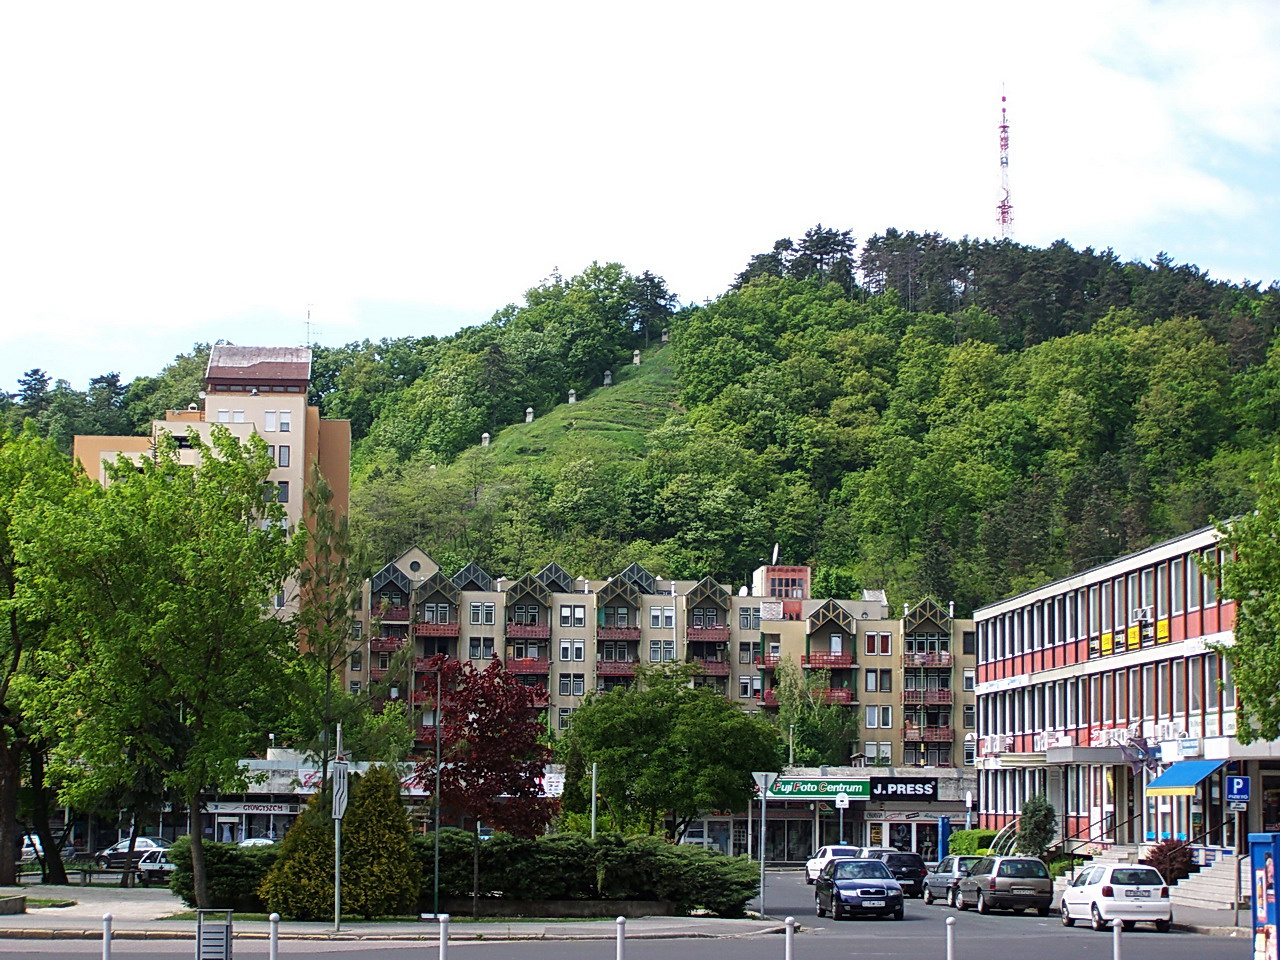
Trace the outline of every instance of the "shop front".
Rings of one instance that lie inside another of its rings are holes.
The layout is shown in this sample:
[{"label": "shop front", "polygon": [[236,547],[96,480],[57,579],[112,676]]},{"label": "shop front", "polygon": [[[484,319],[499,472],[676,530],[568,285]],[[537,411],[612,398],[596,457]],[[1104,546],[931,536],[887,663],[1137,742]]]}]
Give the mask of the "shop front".
[{"label": "shop front", "polygon": [[956,776],[944,778],[926,777],[873,776],[870,785],[870,797],[862,812],[862,822],[854,840],[868,846],[888,846],[920,854],[927,861],[937,860],[939,853],[939,822],[941,817],[948,817],[952,824],[963,824],[966,810],[966,795],[972,797],[974,782],[970,777]]}]

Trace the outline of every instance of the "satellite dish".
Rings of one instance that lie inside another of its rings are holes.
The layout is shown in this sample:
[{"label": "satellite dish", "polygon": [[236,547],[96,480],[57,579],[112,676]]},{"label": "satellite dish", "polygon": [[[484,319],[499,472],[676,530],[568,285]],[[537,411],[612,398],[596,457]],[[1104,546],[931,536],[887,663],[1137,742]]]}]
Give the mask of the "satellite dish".
[{"label": "satellite dish", "polygon": [[198,392],[198,399],[206,399],[207,395],[206,391],[202,390]]},{"label": "satellite dish", "polygon": [[743,597],[748,596],[748,586],[744,585],[740,587],[738,592],[738,596]]}]

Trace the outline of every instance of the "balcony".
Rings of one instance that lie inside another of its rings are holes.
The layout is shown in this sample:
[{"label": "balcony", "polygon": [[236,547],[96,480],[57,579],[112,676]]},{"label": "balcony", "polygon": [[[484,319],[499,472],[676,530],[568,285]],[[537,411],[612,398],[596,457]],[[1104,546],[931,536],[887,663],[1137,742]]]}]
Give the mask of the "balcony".
[{"label": "balcony", "polygon": [[408,605],[398,606],[383,605],[375,608],[374,612],[375,618],[385,622],[408,622],[410,619],[410,613]]},{"label": "balcony", "polygon": [[524,624],[512,622],[507,622],[504,635],[509,639],[549,639],[551,629],[549,623]]},{"label": "balcony", "polygon": [[641,627],[602,626],[597,628],[596,636],[598,641],[613,641],[638,642],[641,638]]},{"label": "balcony", "polygon": [[416,728],[415,739],[415,744],[434,748],[435,743],[436,733],[437,728],[433,725],[424,725]]},{"label": "balcony", "polygon": [[413,624],[413,633],[417,636],[457,638],[460,634],[460,624],[455,622],[449,623],[420,622]]},{"label": "balcony", "polygon": [[914,689],[902,690],[902,701],[903,705],[921,704],[928,705],[947,705],[953,703],[953,694],[951,689],[930,689],[926,690]]},{"label": "balcony", "polygon": [[852,704],[854,701],[854,694],[853,690],[846,688],[833,688],[821,692],[825,703],[830,704]]},{"label": "balcony", "polygon": [[549,676],[549,659],[541,657],[533,658],[510,658],[505,661],[506,670],[510,673],[520,675]]},{"label": "balcony", "polygon": [[406,641],[402,638],[394,638],[384,637],[371,640],[369,645],[371,653],[393,653],[399,651],[403,646]]},{"label": "balcony", "polygon": [[729,676],[730,668],[728,661],[712,659],[701,659],[695,658],[690,661],[695,667],[695,675],[702,676]]},{"label": "balcony", "polygon": [[902,654],[902,667],[917,667],[950,668],[953,663],[952,654],[948,652],[911,652]]},{"label": "balcony", "polygon": [[686,637],[689,642],[728,642],[731,638],[731,631],[728,625],[715,624],[701,626],[693,625],[687,626]]},{"label": "balcony", "polygon": [[755,664],[762,669],[771,670],[776,668],[781,658],[781,654],[768,654],[763,656],[759,656],[755,658]]},{"label": "balcony", "polygon": [[384,679],[384,678],[388,672],[388,668],[371,666],[370,665],[368,673],[371,682],[379,682]]},{"label": "balcony", "polygon": [[635,675],[635,661],[601,660],[596,663],[596,677],[630,677]]},{"label": "balcony", "polygon": [[776,707],[779,705],[777,697],[776,690],[772,689],[768,689],[763,691],[759,698],[762,706],[767,707]]},{"label": "balcony", "polygon": [[855,666],[854,655],[850,653],[819,653],[802,656],[802,666],[811,669],[850,669]]},{"label": "balcony", "polygon": [[953,729],[948,726],[929,726],[923,727],[911,726],[902,729],[902,741],[907,742],[951,742],[953,738]]},{"label": "balcony", "polygon": [[419,689],[412,692],[411,701],[415,704],[419,704],[434,703],[435,695],[435,691],[431,690]]}]

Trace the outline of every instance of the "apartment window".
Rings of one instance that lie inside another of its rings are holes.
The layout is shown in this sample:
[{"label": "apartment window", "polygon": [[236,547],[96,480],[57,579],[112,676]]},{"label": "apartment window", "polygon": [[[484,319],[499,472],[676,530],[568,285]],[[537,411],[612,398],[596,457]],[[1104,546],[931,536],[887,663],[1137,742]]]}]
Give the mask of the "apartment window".
[{"label": "apartment window", "polygon": [[566,674],[562,673],[559,677],[559,693],[563,696],[583,696],[585,692],[585,674]]},{"label": "apartment window", "polygon": [[627,607],[623,606],[616,607],[604,607],[604,626],[609,627],[627,628],[629,624],[629,611]]},{"label": "apartment window", "polygon": [[[1211,575],[1207,575],[1204,579],[1203,601],[1205,606],[1209,606],[1217,603],[1217,581],[1215,576]],[[1205,561],[1212,562],[1218,559],[1216,550],[1211,549],[1204,552]]]},{"label": "apartment window", "polygon": [[890,692],[892,671],[888,669],[868,669],[865,674],[865,688],[867,692]]},{"label": "apartment window", "polygon": [[581,628],[585,626],[585,606],[567,605],[560,605],[560,625],[563,627],[571,627]]},{"label": "apartment window", "polygon": [[963,673],[962,682],[962,690],[972,692],[975,688],[976,672],[973,668],[966,668]]},{"label": "apartment window", "polygon": [[718,626],[719,609],[712,607],[710,608],[695,608],[692,612],[692,625],[696,627],[706,626],[711,627]]},{"label": "apartment window", "polygon": [[277,429],[277,411],[273,410],[264,411],[264,421],[263,426],[264,432],[275,432]]},{"label": "apartment window", "polygon": [[760,628],[760,608],[758,607],[743,607],[739,609],[739,614],[740,628],[746,630],[750,629],[757,630]]},{"label": "apartment window", "polygon": [[274,602],[275,609],[282,609],[285,605],[285,596],[284,592],[280,592],[275,595]]},{"label": "apartment window", "polygon": [[739,655],[738,662],[741,664],[753,664],[756,658],[760,656],[761,643],[757,641],[744,641],[739,643]]},{"label": "apartment window", "polygon": [[650,628],[673,628],[675,623],[674,618],[674,607],[650,607]]},{"label": "apartment window", "polygon": [[976,704],[969,703],[962,706],[962,721],[964,729],[972,729],[976,728]]},{"label": "apartment window", "polygon": [[667,662],[674,661],[675,657],[675,640],[650,640],[650,660],[654,662]]},{"label": "apartment window", "polygon": [[245,423],[245,410],[232,410],[232,423]]},{"label": "apartment window", "polygon": [[277,483],[277,502],[282,503],[288,503],[290,493],[288,481],[281,481]]},{"label": "apartment window", "polygon": [[522,625],[537,625],[540,613],[540,606],[536,604],[515,604],[512,623]]},{"label": "apartment window", "polygon": [[1185,562],[1183,558],[1175,558],[1170,565],[1170,576],[1172,591],[1172,614],[1178,614],[1183,613],[1186,605],[1185,578]]},{"label": "apartment window", "polygon": [[603,644],[600,656],[603,661],[629,662],[631,659],[627,643],[619,641],[619,642],[608,641]]},{"label": "apartment window", "polygon": [[352,623],[352,635],[354,639],[358,640],[362,637],[363,631],[363,623],[357,620]]},{"label": "apartment window", "polygon": [[426,603],[421,606],[420,611],[420,618],[423,623],[439,623],[444,624],[450,622],[449,604],[445,603]]},{"label": "apartment window", "polygon": [[887,729],[892,727],[892,706],[884,705],[886,706],[868,706],[866,710],[866,725],[868,729],[876,728]]},{"label": "apartment window", "polygon": [[866,656],[890,655],[891,643],[891,635],[869,632],[864,635],[864,651]]},{"label": "apartment window", "polygon": [[217,412],[217,422],[222,423],[230,423],[230,411],[227,409],[219,409]]},{"label": "apartment window", "polygon": [[470,624],[482,624],[482,603],[473,601],[470,605]]},{"label": "apartment window", "polygon": [[739,678],[739,698],[758,697],[761,691],[761,680],[759,676],[743,676]]},{"label": "apartment window", "polygon": [[562,730],[567,730],[570,725],[572,709],[567,707],[560,707],[558,710],[558,728]]},{"label": "apartment window", "polygon": [[976,762],[976,743],[969,741],[965,741],[963,745],[963,764],[967,766],[973,766]]},{"label": "apartment window", "polygon": [[1194,555],[1188,557],[1186,565],[1188,596],[1187,610],[1194,610],[1199,608],[1201,604],[1202,577]]},{"label": "apartment window", "polygon": [[977,635],[975,631],[967,631],[962,633],[962,654],[968,656],[976,655],[977,645]]},{"label": "apartment window", "polygon": [[581,639],[572,639],[562,638],[560,641],[560,660],[565,662],[572,661],[582,662],[585,658],[585,641]]},{"label": "apartment window", "polygon": [[289,445],[279,445],[277,448],[277,463],[279,467],[289,467],[291,461]]},{"label": "apartment window", "polygon": [[358,694],[361,689],[361,681],[357,680],[351,680],[349,684],[349,689],[352,694]]},{"label": "apartment window", "polygon": [[279,410],[279,432],[290,432],[291,426],[291,412],[287,410]]},{"label": "apartment window", "polygon": [[469,651],[470,659],[491,659],[494,655],[494,641],[492,637],[471,637],[469,641]]},{"label": "apartment window", "polygon": [[1168,593],[1167,584],[1168,566],[1163,563],[1156,568],[1155,601],[1155,614],[1157,619],[1164,619],[1168,614]]}]

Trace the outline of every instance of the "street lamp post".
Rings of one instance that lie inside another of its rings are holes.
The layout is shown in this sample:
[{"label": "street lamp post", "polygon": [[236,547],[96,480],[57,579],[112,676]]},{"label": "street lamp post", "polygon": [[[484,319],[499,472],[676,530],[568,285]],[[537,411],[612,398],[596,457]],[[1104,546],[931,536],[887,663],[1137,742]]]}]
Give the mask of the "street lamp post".
[{"label": "street lamp post", "polygon": [[758,847],[760,863],[759,898],[759,911],[761,916],[765,916],[765,857],[767,794],[769,789],[777,778],[777,772],[753,772],[752,776],[760,792],[761,808],[761,825],[759,843]]},{"label": "street lamp post", "polygon": [[440,827],[441,803],[440,799],[441,735],[442,718],[441,703],[441,665],[438,664],[435,672],[436,682],[435,715],[435,780],[433,797],[435,810],[434,823],[434,867],[433,890],[433,913],[439,919],[439,879],[440,857]]}]

